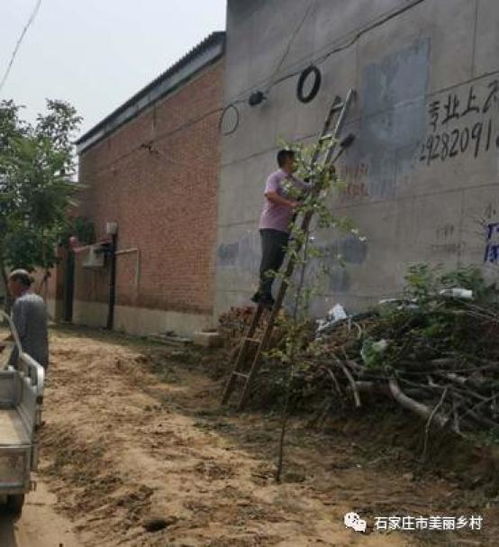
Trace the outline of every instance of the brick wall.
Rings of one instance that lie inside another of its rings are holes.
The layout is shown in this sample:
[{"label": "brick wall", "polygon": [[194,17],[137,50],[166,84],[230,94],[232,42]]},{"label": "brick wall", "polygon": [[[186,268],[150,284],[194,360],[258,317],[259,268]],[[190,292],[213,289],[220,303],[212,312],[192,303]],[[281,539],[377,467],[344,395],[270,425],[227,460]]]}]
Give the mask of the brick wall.
[{"label": "brick wall", "polygon": [[[119,249],[139,248],[140,252],[140,278],[137,286],[137,257],[135,253],[117,256],[117,305],[205,314],[212,314],[214,295],[214,247],[216,239],[217,193],[219,165],[219,137],[218,126],[219,112],[210,113],[222,105],[223,64],[222,60],[204,69],[175,92],[155,104],[104,139],[83,152],[80,157],[80,181],[88,186],[81,198],[80,213],[94,221],[98,237],[105,237],[105,222],[116,221],[119,225]],[[76,264],[75,300],[106,303],[108,291],[109,269],[90,270],[80,267],[84,255],[79,255]]]}]

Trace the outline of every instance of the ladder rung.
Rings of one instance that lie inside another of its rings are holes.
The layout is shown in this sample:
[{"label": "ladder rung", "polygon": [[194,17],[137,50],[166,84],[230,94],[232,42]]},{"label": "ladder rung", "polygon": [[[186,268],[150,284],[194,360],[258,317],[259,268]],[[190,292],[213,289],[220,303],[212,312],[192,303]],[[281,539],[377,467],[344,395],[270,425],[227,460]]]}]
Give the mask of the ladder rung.
[{"label": "ladder rung", "polygon": [[244,337],[243,340],[245,341],[257,343],[260,343],[261,340],[256,338],[248,337]]},{"label": "ladder rung", "polygon": [[[246,379],[238,407],[239,411],[243,409],[250,394],[252,381],[259,371],[262,364],[263,351],[269,342],[276,318],[283,301],[287,286],[287,281],[292,277],[295,261],[291,256],[287,262],[285,277],[275,304],[269,310],[270,316],[261,339],[253,338],[265,308],[260,304],[256,309],[251,323],[246,333],[252,335],[242,337],[242,344],[238,353],[234,368],[226,385],[221,404],[227,404],[234,390],[237,376]],[[351,103],[355,95],[355,89],[349,89],[344,99],[336,96],[329,110],[320,135],[318,145],[315,149],[311,162],[314,166],[320,164],[326,165],[337,160],[340,155],[332,156],[337,147],[347,147],[344,143],[348,140],[353,141],[351,134],[341,141],[341,132]],[[258,343],[259,345],[253,358],[250,370],[245,373],[239,371],[242,363],[248,352],[247,342]],[[312,216],[312,211],[305,213],[301,224],[304,231],[308,229]],[[325,142],[324,146],[320,146]]]}]

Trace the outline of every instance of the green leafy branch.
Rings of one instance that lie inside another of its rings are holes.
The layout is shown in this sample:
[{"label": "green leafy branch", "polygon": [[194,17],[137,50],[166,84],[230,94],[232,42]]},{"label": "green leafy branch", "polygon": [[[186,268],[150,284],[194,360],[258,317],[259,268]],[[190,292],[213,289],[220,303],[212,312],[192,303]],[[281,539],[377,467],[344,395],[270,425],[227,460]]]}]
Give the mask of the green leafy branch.
[{"label": "green leafy branch", "polygon": [[[319,243],[315,234],[318,230],[333,229],[337,232],[354,234],[358,237],[358,231],[351,220],[334,214],[327,202],[327,197],[343,190],[345,186],[339,179],[333,166],[320,161],[328,145],[322,144],[318,146],[307,146],[300,144],[293,147],[298,168],[296,173],[297,177],[309,182],[311,186],[310,190],[304,194],[302,190],[289,185],[286,189],[289,196],[299,202],[296,213],[287,250],[288,260],[295,264],[295,273],[289,280],[284,272],[271,273],[288,286],[291,314],[281,320],[280,326],[284,334],[281,346],[272,350],[268,355],[290,368],[289,372],[283,409],[276,475],[276,480],[280,482],[283,468],[286,426],[293,404],[292,397],[294,380],[300,367],[298,360],[299,351],[309,342],[308,337],[310,321],[309,316],[310,302],[320,293],[321,278],[328,274],[325,250]],[[322,265],[311,272],[311,262]]]}]

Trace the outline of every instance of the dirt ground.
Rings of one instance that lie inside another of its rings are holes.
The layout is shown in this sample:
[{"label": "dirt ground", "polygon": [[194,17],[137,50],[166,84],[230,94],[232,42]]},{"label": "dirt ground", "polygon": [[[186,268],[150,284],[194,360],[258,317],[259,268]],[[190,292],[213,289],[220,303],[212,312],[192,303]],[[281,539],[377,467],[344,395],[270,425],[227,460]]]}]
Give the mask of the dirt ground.
[{"label": "dirt ground", "polygon": [[37,480],[37,490],[30,493],[26,500],[23,510],[22,517],[18,520],[6,515],[0,515],[0,547],[61,547],[79,547],[81,544],[73,532],[73,524],[69,519],[56,512],[54,508],[57,502],[56,496],[48,491],[47,487],[43,481]]},{"label": "dirt ground", "polygon": [[[403,449],[380,450],[335,423],[323,431],[313,431],[304,420],[293,420],[290,427],[283,482],[277,485],[273,479],[279,431],[279,417],[271,413],[238,413],[218,407],[223,382],[212,380],[199,364],[203,354],[85,330],[55,330],[51,336],[52,361],[47,383],[41,446],[40,476],[43,492],[30,494],[22,519],[11,527],[0,520],[0,528],[10,535],[24,533],[27,539],[0,541],[1,545],[44,547],[50,543],[30,543],[28,522],[40,522],[41,530],[49,528],[59,533],[55,546],[224,546],[231,547],[265,545],[295,546],[332,545],[398,546],[430,544],[449,545],[496,545],[499,520],[497,506],[466,491],[459,482],[428,471],[416,473]],[[483,530],[458,534],[443,531],[381,533],[372,531],[373,517],[396,515],[453,516],[479,514],[484,517]],[[344,527],[343,515],[352,510],[368,520],[368,534],[358,533]]]}]

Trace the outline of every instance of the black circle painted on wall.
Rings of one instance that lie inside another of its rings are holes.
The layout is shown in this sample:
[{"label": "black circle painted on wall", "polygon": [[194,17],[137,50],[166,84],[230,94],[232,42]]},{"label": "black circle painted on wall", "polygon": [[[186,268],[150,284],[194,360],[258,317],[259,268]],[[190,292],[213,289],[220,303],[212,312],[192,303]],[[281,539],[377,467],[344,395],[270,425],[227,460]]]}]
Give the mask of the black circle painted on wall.
[{"label": "black circle painted on wall", "polygon": [[[300,75],[297,86],[297,96],[300,101],[304,103],[307,103],[313,100],[316,96],[320,88],[322,78],[320,70],[316,66],[312,65],[303,71]],[[313,84],[309,91],[305,95],[305,84],[309,77],[313,77]]]}]

